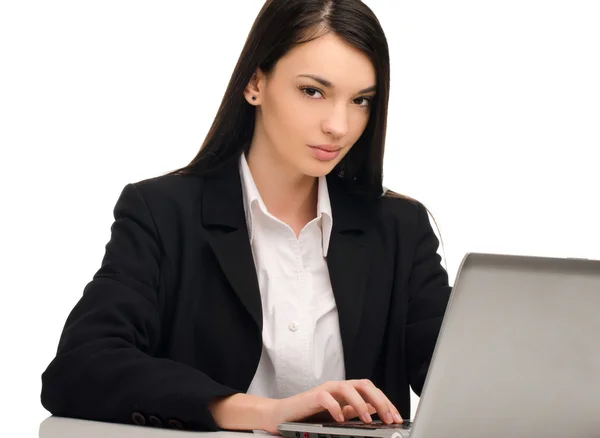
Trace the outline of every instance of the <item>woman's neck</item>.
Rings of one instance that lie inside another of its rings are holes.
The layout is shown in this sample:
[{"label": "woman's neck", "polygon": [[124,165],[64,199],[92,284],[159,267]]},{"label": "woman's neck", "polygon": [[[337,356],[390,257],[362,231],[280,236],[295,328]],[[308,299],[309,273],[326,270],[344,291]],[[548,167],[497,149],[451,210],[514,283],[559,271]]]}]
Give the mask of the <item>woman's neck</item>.
[{"label": "woman's neck", "polygon": [[259,147],[252,147],[247,155],[248,165],[258,190],[269,213],[286,223],[298,234],[303,227],[317,215],[318,184],[317,178],[298,173],[296,169],[291,169],[266,151]]}]

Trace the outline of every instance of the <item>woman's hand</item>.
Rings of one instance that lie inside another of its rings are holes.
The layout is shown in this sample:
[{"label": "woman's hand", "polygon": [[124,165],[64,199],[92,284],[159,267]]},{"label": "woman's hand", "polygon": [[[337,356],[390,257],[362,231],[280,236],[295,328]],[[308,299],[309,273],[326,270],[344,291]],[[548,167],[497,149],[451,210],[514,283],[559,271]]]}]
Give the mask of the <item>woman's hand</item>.
[{"label": "woman's hand", "polygon": [[383,393],[369,379],[358,380],[336,381],[327,382],[306,392],[280,400],[270,400],[267,406],[265,418],[265,423],[262,428],[268,432],[277,433],[277,424],[289,421],[298,421],[307,419],[326,412],[335,420],[340,422],[357,417],[365,423],[371,423],[371,414],[377,413],[382,421],[387,424],[399,423],[403,421],[397,409]]}]

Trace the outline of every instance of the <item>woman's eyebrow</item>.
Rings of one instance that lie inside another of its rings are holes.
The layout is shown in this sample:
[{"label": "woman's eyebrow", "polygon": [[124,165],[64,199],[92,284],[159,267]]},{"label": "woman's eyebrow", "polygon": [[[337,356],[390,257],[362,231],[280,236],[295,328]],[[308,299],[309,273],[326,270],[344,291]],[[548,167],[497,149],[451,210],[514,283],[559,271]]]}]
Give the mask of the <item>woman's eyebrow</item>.
[{"label": "woman's eyebrow", "polygon": [[[309,74],[299,74],[301,75],[297,75],[297,77],[307,77],[312,79],[318,82],[322,85],[327,88],[335,88],[335,86],[329,81],[325,79],[315,75]],[[375,85],[368,87],[359,91],[358,93],[365,93],[373,91],[377,90],[376,89],[376,85]]]}]

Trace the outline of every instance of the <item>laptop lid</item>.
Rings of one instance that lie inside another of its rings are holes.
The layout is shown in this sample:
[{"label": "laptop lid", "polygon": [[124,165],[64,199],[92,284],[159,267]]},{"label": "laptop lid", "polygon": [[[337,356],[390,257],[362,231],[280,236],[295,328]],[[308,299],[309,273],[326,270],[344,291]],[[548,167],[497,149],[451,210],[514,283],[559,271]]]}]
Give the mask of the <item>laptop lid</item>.
[{"label": "laptop lid", "polygon": [[507,438],[534,437],[555,438],[567,436],[573,438],[600,436],[600,261],[474,253],[467,253],[459,269],[412,428],[411,438]]}]

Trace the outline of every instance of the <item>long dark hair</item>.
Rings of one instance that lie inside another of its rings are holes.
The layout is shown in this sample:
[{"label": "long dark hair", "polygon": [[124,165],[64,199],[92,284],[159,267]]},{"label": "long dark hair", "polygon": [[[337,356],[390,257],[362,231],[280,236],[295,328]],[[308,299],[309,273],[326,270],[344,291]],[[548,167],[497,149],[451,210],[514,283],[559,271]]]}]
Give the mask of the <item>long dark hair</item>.
[{"label": "long dark hair", "polygon": [[[347,154],[333,170],[333,174],[345,182],[352,191],[371,197],[382,197],[383,164],[387,119],[390,81],[390,64],[387,40],[379,21],[371,9],[360,0],[267,0],[260,11],[249,33],[214,120],[198,153],[188,165],[168,173],[179,175],[207,175],[238,159],[242,151],[247,152],[253,135],[255,120],[255,108],[244,99],[244,90],[258,66],[268,78],[279,59],[294,47],[332,33],[367,56],[375,67],[377,91],[372,103],[368,124],[363,133]],[[414,198],[387,190],[384,196],[407,199],[418,203]]]}]

